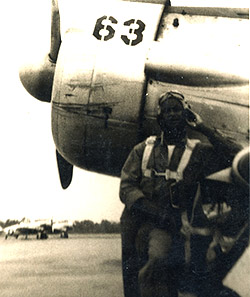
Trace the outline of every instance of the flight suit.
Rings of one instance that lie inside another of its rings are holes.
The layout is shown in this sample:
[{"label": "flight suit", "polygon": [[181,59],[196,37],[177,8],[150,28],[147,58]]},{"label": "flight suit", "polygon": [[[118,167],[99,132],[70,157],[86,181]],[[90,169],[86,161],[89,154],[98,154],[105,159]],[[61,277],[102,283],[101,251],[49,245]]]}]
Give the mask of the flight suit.
[{"label": "flight suit", "polygon": [[[126,161],[121,173],[120,198],[125,205],[121,218],[123,274],[125,297],[129,297],[148,296],[177,296],[176,288],[178,280],[181,276],[184,262],[184,243],[179,231],[182,225],[181,216],[182,211],[186,210],[190,219],[192,207],[197,190],[198,183],[211,173],[230,166],[235,153],[239,151],[240,147],[234,144],[215,131],[204,127],[205,133],[211,143],[197,143],[193,146],[191,155],[182,173],[181,179],[172,178],[167,172],[176,172],[179,164],[190,140],[184,139],[173,147],[165,144],[163,137],[157,137],[147,163],[148,174],[142,171],[143,156],[146,146],[146,141],[140,143],[134,147]],[[142,200],[150,202],[147,210],[149,215],[136,211],[136,206]],[[198,210],[194,224],[202,226],[206,224],[206,218],[202,211]],[[164,214],[162,219],[160,213]]]}]

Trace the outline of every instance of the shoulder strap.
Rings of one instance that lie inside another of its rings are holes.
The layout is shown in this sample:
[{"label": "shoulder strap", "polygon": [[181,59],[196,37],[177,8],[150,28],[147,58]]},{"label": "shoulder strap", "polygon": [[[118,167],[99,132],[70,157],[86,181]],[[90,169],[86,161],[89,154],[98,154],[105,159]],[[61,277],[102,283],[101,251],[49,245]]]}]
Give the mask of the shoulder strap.
[{"label": "shoulder strap", "polygon": [[141,166],[142,173],[145,177],[146,176],[150,177],[151,174],[151,170],[149,170],[150,172],[147,172],[147,167],[150,156],[156,140],[156,136],[151,136],[147,138],[145,142],[146,144],[143,155]]},{"label": "shoulder strap", "polygon": [[196,144],[200,142],[200,140],[198,139],[187,139],[187,143],[186,148],[182,156],[177,169],[177,175],[179,180],[181,180],[183,177],[183,172],[187,165],[190,159],[194,148],[195,148]]},{"label": "shoulder strap", "polygon": [[[195,148],[196,144],[200,142],[200,140],[196,139],[188,139],[186,148],[182,156],[180,161],[176,172],[171,172],[173,171],[166,170],[165,175],[166,179],[173,178],[177,180],[181,180],[183,177],[183,172],[187,165],[189,161],[192,154],[193,149]],[[147,169],[148,162],[154,146],[157,137],[155,136],[150,136],[145,140],[146,145],[144,150],[143,155],[141,166],[142,174],[147,177],[151,177],[151,169]]]}]

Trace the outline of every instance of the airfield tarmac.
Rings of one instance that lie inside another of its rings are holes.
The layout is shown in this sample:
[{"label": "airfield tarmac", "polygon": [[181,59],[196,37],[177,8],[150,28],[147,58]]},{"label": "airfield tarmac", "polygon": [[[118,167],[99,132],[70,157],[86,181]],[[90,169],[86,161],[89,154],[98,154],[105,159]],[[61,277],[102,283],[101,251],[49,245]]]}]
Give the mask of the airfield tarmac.
[{"label": "airfield tarmac", "polygon": [[[121,240],[119,234],[112,235],[106,234],[94,235],[90,234],[80,235],[70,234],[68,239],[62,239],[57,235],[49,236],[49,240],[36,240],[36,236],[30,236],[26,241],[22,235],[19,239],[12,238],[4,239],[4,236],[0,236],[0,297],[91,297],[123,297],[121,262]],[[248,248],[235,266],[232,272],[228,274],[224,284],[233,288],[243,297],[250,297],[250,248]]]},{"label": "airfield tarmac", "polygon": [[22,235],[17,240],[13,238],[4,239],[4,236],[0,237],[0,297],[63,297],[108,297],[112,296],[119,297],[123,297],[121,265],[121,246],[120,235],[73,235],[69,234],[70,239],[62,239],[57,235],[49,236],[49,240],[36,240],[35,236],[30,236],[26,241]]}]

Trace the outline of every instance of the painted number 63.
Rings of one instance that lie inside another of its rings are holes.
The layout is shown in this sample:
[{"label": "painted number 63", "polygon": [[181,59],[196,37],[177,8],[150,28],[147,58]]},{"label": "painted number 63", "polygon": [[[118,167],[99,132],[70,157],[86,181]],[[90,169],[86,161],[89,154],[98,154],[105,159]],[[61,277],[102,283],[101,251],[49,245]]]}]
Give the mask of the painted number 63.
[{"label": "painted number 63", "polygon": [[[126,45],[134,46],[140,43],[143,39],[143,34],[142,34],[145,29],[145,24],[140,20],[131,19],[129,20],[124,22],[123,25],[129,27],[129,34],[127,35],[121,35],[121,38]],[[111,17],[104,16],[98,19],[97,19],[93,34],[98,40],[102,40],[107,41],[113,38],[115,34],[115,30],[112,26],[112,24],[117,24],[118,22],[114,17],[110,16]]]}]

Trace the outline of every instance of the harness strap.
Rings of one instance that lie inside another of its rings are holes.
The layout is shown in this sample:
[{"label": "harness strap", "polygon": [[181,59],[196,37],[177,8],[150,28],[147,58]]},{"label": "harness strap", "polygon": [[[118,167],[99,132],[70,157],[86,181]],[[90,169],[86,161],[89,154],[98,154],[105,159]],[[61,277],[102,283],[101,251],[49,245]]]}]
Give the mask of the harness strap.
[{"label": "harness strap", "polygon": [[151,170],[146,168],[152,151],[154,146],[154,144],[156,140],[156,136],[151,136],[146,139],[146,146],[144,150],[142,161],[141,168],[143,174],[147,177],[151,177]]},{"label": "harness strap", "polygon": [[[168,169],[167,168],[165,172],[158,172],[154,169],[151,169],[147,168],[148,162],[154,146],[156,140],[156,136],[150,136],[150,137],[146,139],[146,146],[144,150],[141,167],[142,173],[145,177],[161,176],[165,176],[166,180],[173,179],[177,181],[179,181],[183,179],[183,172],[187,165],[189,161],[192,154],[193,149],[195,148],[196,144],[200,142],[198,139],[187,139],[187,144],[184,152],[178,165],[178,167],[176,171],[172,171]],[[175,146],[173,145],[168,145],[168,158],[169,164],[172,157]]]},{"label": "harness strap", "polygon": [[189,263],[191,258],[191,235],[193,235],[208,236],[212,234],[212,232],[210,228],[198,227],[194,227],[191,225],[193,221],[194,217],[195,208],[200,197],[201,192],[200,189],[200,184],[198,184],[198,186],[194,200],[190,223],[188,220],[187,211],[184,211],[181,215],[181,219],[182,223],[181,232],[185,237],[185,259],[186,263]]},{"label": "harness strap", "polygon": [[183,178],[183,172],[187,165],[190,159],[194,148],[195,148],[196,144],[200,142],[200,140],[196,139],[187,139],[187,143],[186,148],[182,156],[177,169],[178,175],[178,180],[182,180]]},{"label": "harness strap", "polygon": [[212,234],[211,230],[210,230],[207,228],[200,228],[192,227],[188,222],[187,226],[182,220],[183,227],[182,225],[181,233],[184,234],[185,238],[185,245],[184,243],[185,251],[185,262],[188,264],[190,262],[191,256],[191,235],[193,235],[208,236]]}]

